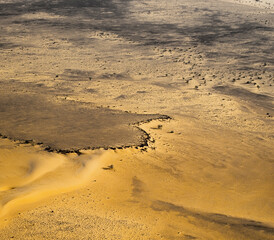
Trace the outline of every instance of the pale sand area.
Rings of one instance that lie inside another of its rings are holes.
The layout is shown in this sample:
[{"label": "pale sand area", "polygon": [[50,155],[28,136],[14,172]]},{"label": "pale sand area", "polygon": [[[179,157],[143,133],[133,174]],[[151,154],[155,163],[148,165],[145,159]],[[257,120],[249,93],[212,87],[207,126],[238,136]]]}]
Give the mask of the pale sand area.
[{"label": "pale sand area", "polygon": [[[1,6],[1,62],[0,75],[2,94],[32,96],[46,96],[52,104],[74,102],[76,111],[83,104],[117,111],[123,115],[126,111],[139,114],[162,114],[170,116],[171,120],[155,120],[138,126],[151,135],[147,147],[110,150],[87,150],[65,155],[43,150],[45,146],[13,142],[7,139],[0,139],[1,193],[1,239],[233,239],[273,239],[273,92],[273,13],[242,5],[218,1],[175,1],[94,1],[90,5],[80,1],[76,4],[57,1],[51,4],[40,2],[23,4],[15,3]],[[15,126],[19,119],[14,119]],[[5,114],[10,111],[2,110]]]},{"label": "pale sand area", "polygon": [[268,9],[273,11],[274,9],[274,0],[227,0],[225,1],[236,3],[247,5],[248,5],[264,9]]}]

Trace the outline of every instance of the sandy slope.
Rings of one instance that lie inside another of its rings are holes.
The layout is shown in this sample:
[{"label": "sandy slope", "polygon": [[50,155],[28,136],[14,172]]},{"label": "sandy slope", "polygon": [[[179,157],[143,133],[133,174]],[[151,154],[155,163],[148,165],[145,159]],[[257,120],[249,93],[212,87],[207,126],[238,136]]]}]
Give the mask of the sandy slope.
[{"label": "sandy slope", "polygon": [[80,156],[74,153],[63,155],[43,151],[42,147],[0,139],[1,190],[1,221],[0,239],[37,239],[273,239],[273,131],[273,14],[267,9],[263,11],[246,6],[217,1],[126,1],[102,1],[94,1],[87,6],[85,1],[78,1],[79,6],[64,2],[27,4],[2,5],[1,20],[1,68],[0,77],[2,89],[13,94],[45,95],[54,102],[90,103],[94,106],[141,114],[165,114],[171,116],[172,120],[150,122],[139,126],[152,136],[148,148],[86,151]]}]

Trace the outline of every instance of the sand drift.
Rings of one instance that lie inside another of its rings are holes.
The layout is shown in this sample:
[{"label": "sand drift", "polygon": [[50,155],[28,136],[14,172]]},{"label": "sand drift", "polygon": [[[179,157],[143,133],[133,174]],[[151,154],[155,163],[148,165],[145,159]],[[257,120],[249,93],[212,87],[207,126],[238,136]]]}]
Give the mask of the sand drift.
[{"label": "sand drift", "polygon": [[55,153],[49,153],[36,149],[31,146],[25,146],[25,148],[19,148],[7,140],[1,140],[0,163],[5,173],[1,175],[0,180],[1,183],[0,188],[1,203],[0,201],[0,221],[7,221],[7,217],[27,208],[37,202],[52,195],[63,193],[73,190],[90,180],[94,171],[98,169],[98,163],[105,155],[107,151],[99,150],[92,151],[92,154],[88,154],[79,156],[75,153],[66,156]]}]

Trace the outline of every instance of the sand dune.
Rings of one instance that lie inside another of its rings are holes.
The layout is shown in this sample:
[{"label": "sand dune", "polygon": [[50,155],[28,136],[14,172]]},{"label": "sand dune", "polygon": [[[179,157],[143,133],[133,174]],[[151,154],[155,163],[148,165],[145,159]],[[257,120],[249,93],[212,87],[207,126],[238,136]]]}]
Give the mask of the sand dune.
[{"label": "sand dune", "polygon": [[[103,150],[95,150],[90,154],[82,156],[72,153],[68,156],[60,155],[53,153],[46,153],[41,149],[35,149],[30,146],[21,147],[19,146],[15,147],[13,143],[7,140],[1,140],[1,170],[3,174],[1,176],[1,216],[1,224],[5,223],[8,217],[13,215],[36,204],[40,201],[50,196],[71,191],[86,183],[92,175],[94,171],[98,170],[98,162],[103,158],[105,154]],[[10,145],[10,149],[6,147]]]}]

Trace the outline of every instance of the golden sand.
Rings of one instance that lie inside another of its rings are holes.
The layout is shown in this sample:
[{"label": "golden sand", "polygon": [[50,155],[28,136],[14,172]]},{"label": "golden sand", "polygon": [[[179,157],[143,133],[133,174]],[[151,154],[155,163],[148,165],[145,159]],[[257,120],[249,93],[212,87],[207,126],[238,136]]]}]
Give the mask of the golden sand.
[{"label": "golden sand", "polygon": [[[78,0],[79,6],[58,6],[59,1],[43,4],[28,4],[27,9],[34,9],[32,13],[18,11],[25,8],[19,4],[2,5],[0,36],[4,36],[1,43],[0,82],[2,96],[37,96],[37,100],[46,98],[53,106],[63,103],[73,107],[75,111],[82,105],[90,106],[94,109],[109,110],[120,114],[115,126],[120,126],[126,114],[142,116],[141,121],[146,121],[145,113],[151,116],[169,115],[172,119],[158,120],[140,124],[132,124],[139,120],[130,121],[134,146],[142,134],[149,133],[148,146],[138,147],[89,150],[81,150],[65,154],[44,151],[45,146],[36,144],[32,141],[23,143],[15,135],[0,139],[0,239],[210,239],[273,239],[273,109],[273,56],[271,46],[273,38],[273,15],[270,10],[237,5],[223,1],[154,1],[108,1],[104,7],[96,7],[97,1],[86,3]],[[108,116],[101,123],[106,135],[99,141],[104,142],[109,136],[112,140],[108,147],[126,144],[118,132],[113,132],[107,121],[113,119]],[[31,130],[24,133],[24,126],[18,126],[23,115],[15,114],[10,123],[29,137]],[[5,128],[1,126],[8,133],[15,129]],[[127,132],[129,127],[125,124],[122,129]],[[33,104],[39,109],[39,101]],[[2,110],[2,114],[7,114],[8,110]]]}]

